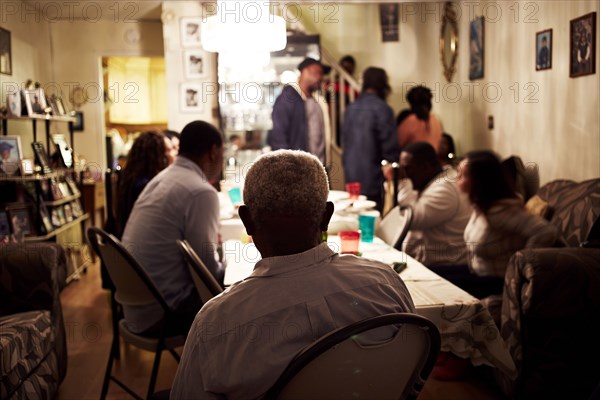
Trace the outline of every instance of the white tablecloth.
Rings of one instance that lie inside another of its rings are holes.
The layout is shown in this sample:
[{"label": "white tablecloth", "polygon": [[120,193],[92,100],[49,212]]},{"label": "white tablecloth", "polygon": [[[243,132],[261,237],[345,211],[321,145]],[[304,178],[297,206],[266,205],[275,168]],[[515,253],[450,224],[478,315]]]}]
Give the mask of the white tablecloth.
[{"label": "white tablecloth", "polygon": [[[407,267],[400,274],[410,292],[418,314],[426,317],[436,324],[440,332],[442,340],[442,351],[449,351],[463,358],[469,358],[474,365],[490,365],[499,369],[510,377],[516,376],[516,367],[489,312],[479,300],[434,273],[413,258],[393,248],[376,238],[374,243],[361,243],[359,249],[363,257],[380,261],[389,264],[396,262],[407,262]],[[224,254],[227,264],[225,275],[225,285],[228,286],[247,277],[252,271],[255,264],[261,257],[253,243],[244,244],[238,240],[230,240],[224,243]],[[339,237],[330,235],[328,242],[334,251],[339,250]]]}]

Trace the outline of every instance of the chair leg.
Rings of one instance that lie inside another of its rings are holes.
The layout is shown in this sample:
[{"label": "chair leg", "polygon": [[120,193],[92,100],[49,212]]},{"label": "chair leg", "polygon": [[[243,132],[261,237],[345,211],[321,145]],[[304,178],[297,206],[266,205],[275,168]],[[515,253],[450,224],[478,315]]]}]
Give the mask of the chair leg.
[{"label": "chair leg", "polygon": [[[115,292],[111,290],[111,310],[112,314],[113,336],[115,338],[119,338],[119,309],[118,304],[115,299]],[[113,355],[116,360],[120,360],[120,343],[118,339],[113,341],[111,349]]]},{"label": "chair leg", "polygon": [[158,372],[161,356],[164,346],[164,340],[165,339],[161,338],[157,346],[152,371],[147,394],[147,399],[150,399],[153,394]]},{"label": "chair leg", "polygon": [[178,364],[180,361],[180,355],[172,349],[168,349],[168,350],[172,355],[173,357],[176,361]]},{"label": "chair leg", "polygon": [[109,358],[103,382],[101,393],[100,400],[104,400],[106,397],[111,378],[112,366],[114,358],[113,347],[114,349],[114,342],[119,340],[118,336],[114,336],[113,339],[113,344],[109,353]]}]

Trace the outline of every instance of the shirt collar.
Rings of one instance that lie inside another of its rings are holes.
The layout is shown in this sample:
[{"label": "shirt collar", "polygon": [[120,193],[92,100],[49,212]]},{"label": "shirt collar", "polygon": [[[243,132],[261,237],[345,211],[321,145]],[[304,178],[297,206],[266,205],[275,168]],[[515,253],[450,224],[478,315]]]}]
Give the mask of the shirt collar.
[{"label": "shirt collar", "polygon": [[173,164],[173,166],[181,167],[182,168],[192,170],[199,174],[204,180],[208,181],[206,176],[200,167],[196,163],[189,159],[183,156],[178,156],[175,160]]},{"label": "shirt collar", "polygon": [[284,274],[299,270],[322,262],[338,254],[331,250],[326,242],[324,242],[304,252],[291,255],[283,256],[270,257],[260,260],[255,266],[254,270],[250,276],[252,278],[272,276]]}]

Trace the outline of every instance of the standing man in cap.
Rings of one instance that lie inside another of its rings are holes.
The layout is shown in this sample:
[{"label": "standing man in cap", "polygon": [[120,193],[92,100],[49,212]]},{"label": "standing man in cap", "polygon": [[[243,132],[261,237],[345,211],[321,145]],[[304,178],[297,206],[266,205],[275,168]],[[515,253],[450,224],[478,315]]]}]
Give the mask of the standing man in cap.
[{"label": "standing man in cap", "polygon": [[306,58],[298,66],[300,77],[296,84],[287,85],[275,102],[272,113],[273,127],[268,136],[268,143],[273,150],[284,149],[302,150],[312,153],[325,165],[331,136],[327,104],[323,96],[315,95],[322,83],[323,75],[329,73],[330,68],[311,58]]}]

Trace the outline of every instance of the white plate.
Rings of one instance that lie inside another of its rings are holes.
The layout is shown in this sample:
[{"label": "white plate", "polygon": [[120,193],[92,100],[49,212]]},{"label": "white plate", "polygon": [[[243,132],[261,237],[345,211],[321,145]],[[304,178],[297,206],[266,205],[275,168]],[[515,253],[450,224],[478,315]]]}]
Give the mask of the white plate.
[{"label": "white plate", "polygon": [[[367,200],[357,200],[352,203],[351,211],[358,212],[369,210],[375,208],[377,204],[376,203],[375,201]],[[347,209],[348,212],[351,209]]]},{"label": "white plate", "polygon": [[331,190],[329,193],[328,197],[328,201],[337,202],[341,200],[344,200],[349,198],[349,194],[345,191]]}]

